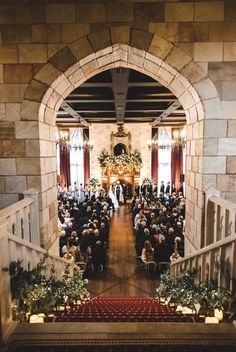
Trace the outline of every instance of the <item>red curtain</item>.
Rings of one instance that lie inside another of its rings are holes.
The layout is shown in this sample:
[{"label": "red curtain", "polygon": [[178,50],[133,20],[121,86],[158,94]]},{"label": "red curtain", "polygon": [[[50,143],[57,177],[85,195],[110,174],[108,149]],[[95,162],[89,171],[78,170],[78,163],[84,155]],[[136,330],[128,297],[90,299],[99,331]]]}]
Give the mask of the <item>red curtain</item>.
[{"label": "red curtain", "polygon": [[[154,149],[152,150],[151,161],[152,174],[152,178],[154,182],[154,183],[158,183],[158,149]],[[152,138],[153,138],[157,135],[158,131],[158,128],[153,128],[152,131]]]},{"label": "red curtain", "polygon": [[[90,177],[90,156],[89,151],[88,149],[84,149],[84,167],[84,183],[87,183]],[[83,139],[84,141],[89,140],[89,129],[83,129]]]},{"label": "red curtain", "polygon": [[171,155],[171,179],[172,185],[175,184],[178,192],[178,189],[180,181],[180,174],[183,174],[183,149],[181,145],[179,148],[176,148],[172,150]]},{"label": "red curtain", "polygon": [[61,149],[60,152],[60,174],[61,184],[62,186],[66,184],[67,188],[71,183],[70,168],[70,149],[68,148],[64,149]]}]

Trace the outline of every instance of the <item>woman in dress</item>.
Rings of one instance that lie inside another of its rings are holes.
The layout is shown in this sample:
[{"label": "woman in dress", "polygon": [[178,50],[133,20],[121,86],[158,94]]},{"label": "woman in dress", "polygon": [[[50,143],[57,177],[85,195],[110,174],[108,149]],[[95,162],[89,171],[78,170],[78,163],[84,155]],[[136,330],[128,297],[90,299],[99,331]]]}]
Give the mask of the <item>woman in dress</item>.
[{"label": "woman in dress", "polygon": [[113,204],[114,204],[114,208],[116,209],[120,206],[119,205],[118,201],[113,191],[113,188],[111,184],[110,186],[109,192],[108,194],[111,199]]}]

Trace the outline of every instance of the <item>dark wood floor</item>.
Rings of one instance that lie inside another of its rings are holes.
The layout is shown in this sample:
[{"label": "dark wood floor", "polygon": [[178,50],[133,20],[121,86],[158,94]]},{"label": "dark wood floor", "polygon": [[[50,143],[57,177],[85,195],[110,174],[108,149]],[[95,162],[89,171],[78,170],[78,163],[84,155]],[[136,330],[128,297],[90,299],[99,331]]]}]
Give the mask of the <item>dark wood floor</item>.
[{"label": "dark wood floor", "polygon": [[159,284],[159,277],[157,273],[150,272],[146,272],[142,264],[136,259],[135,242],[135,235],[133,231],[132,218],[130,211],[129,205],[122,205],[115,213],[111,221],[110,236],[110,240],[108,252],[108,263],[106,271],[93,273],[88,275],[89,281],[88,288],[92,297],[97,295],[104,296],[144,296],[153,295]]}]

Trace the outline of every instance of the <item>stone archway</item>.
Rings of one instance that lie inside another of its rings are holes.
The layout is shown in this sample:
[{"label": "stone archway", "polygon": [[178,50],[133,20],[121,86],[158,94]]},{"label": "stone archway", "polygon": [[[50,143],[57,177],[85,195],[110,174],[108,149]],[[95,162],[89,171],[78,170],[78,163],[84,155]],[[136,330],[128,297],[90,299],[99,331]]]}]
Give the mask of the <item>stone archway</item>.
[{"label": "stone archway", "polygon": [[55,140],[55,121],[57,112],[64,98],[72,91],[91,77],[105,70],[116,67],[126,67],[134,69],[152,77],[167,87],[176,95],[186,112],[187,120],[187,151],[186,174],[186,223],[187,253],[200,248],[203,234],[203,217],[204,191],[211,179],[204,176],[216,174],[221,165],[221,159],[215,156],[216,168],[205,154],[206,142],[212,136],[206,135],[204,131],[209,128],[221,115],[220,101],[215,86],[208,77],[204,69],[194,62],[192,57],[178,47],[158,36],[150,33],[122,26],[115,27],[85,36],[71,43],[58,52],[38,71],[26,90],[21,113],[21,129],[31,128],[32,145],[34,146],[34,159],[37,157],[38,177],[31,178],[28,187],[35,187],[41,190],[41,223],[42,245],[49,247],[57,228],[56,175]]}]

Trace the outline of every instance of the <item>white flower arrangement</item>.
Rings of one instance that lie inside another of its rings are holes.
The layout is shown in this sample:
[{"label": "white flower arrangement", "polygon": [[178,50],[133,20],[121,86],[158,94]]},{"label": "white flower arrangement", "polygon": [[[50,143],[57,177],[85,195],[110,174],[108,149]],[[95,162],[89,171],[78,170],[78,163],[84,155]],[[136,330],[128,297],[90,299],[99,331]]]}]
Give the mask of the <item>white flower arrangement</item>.
[{"label": "white flower arrangement", "polygon": [[89,181],[89,185],[94,186],[97,184],[99,184],[99,183],[98,179],[94,178],[91,178]]},{"label": "white flower arrangement", "polygon": [[128,166],[130,166],[134,168],[139,169],[142,167],[142,161],[141,154],[137,151],[136,151],[130,155],[126,154],[122,154],[117,156],[113,156],[109,155],[105,150],[99,155],[98,160],[102,169],[110,165],[111,166],[118,164],[122,164]]},{"label": "white flower arrangement", "polygon": [[148,177],[144,177],[142,181],[142,185],[147,185],[145,186],[152,185],[153,181],[149,178]]}]

